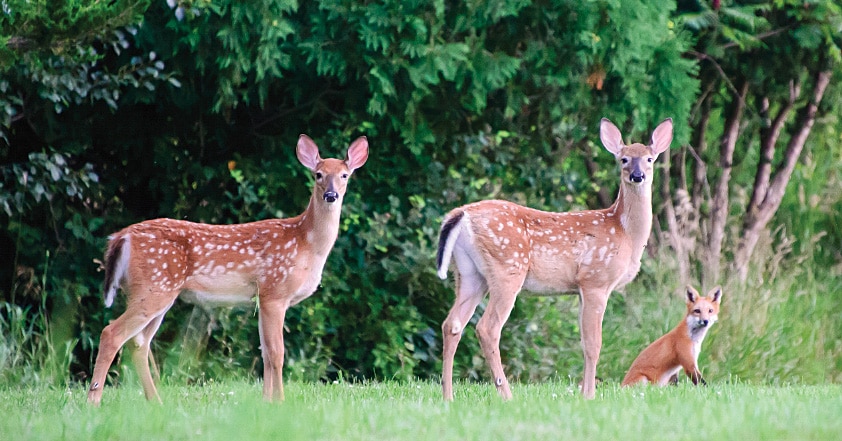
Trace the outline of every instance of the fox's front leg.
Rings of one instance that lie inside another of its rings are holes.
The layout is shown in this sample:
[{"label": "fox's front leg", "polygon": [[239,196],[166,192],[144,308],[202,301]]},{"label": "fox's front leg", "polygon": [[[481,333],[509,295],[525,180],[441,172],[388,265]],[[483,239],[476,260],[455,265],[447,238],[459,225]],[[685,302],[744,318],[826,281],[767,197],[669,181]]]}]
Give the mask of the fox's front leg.
[{"label": "fox's front leg", "polygon": [[696,366],[694,366],[690,369],[684,368],[688,376],[692,381],[696,385],[702,385],[707,386],[706,382],[703,378],[700,372]]}]

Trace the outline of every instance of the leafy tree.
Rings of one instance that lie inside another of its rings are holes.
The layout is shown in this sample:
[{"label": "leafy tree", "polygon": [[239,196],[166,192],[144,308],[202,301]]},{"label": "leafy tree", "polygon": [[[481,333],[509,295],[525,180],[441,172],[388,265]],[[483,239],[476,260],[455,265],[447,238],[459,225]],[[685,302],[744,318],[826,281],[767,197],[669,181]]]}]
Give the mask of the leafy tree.
[{"label": "leafy tree", "polygon": [[[707,284],[714,283],[719,279],[726,229],[733,216],[740,225],[733,242],[733,267],[744,280],[747,274],[753,250],[780,206],[784,193],[818,116],[836,106],[823,104],[823,98],[834,73],[839,76],[840,40],[837,30],[840,24],[840,6],[834,2],[724,2],[720,8],[713,8],[704,2],[686,2],[679,13],[680,22],[698,35],[696,46],[689,54],[700,60],[702,88],[690,120],[693,129],[692,154],[684,154],[680,167],[690,166],[692,172],[678,182],[679,197],[687,197],[685,207],[667,206],[671,245],[676,249],[685,278],[689,278],[688,260],[700,241],[701,271]],[[734,191],[742,187],[749,187],[750,197],[737,205],[730,200]],[[705,188],[707,181],[714,182],[709,192]],[[742,172],[739,177],[733,175],[735,169]]]}]

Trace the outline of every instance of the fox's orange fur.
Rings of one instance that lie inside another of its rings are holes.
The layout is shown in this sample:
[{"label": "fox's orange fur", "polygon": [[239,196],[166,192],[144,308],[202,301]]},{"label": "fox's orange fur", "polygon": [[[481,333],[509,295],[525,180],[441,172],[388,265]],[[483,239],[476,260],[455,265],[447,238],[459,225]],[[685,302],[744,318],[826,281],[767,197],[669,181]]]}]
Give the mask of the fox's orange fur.
[{"label": "fox's orange fur", "polygon": [[721,288],[717,287],[711,290],[706,297],[701,297],[695,289],[687,286],[687,315],[676,327],[643,350],[632,364],[621,385],[628,386],[643,382],[663,386],[671,382],[673,378],[677,379],[678,370],[682,369],[695,384],[706,384],[698,368],[697,361],[702,342],[708,330],[718,318],[721,296]]}]

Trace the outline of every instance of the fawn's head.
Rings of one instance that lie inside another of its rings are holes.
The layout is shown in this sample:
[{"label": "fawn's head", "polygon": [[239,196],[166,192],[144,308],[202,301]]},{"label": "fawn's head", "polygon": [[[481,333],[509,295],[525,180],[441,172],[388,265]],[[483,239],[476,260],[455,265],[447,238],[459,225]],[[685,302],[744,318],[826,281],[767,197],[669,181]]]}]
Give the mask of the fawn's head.
[{"label": "fawn's head", "polygon": [[720,307],[721,293],[721,288],[718,286],[709,291],[708,296],[702,297],[692,286],[687,286],[686,294],[687,298],[687,323],[691,330],[707,327],[711,325],[717,321]]},{"label": "fawn's head", "polygon": [[651,180],[654,163],[660,153],[664,152],[669,148],[673,135],[673,126],[671,117],[665,120],[657,126],[652,135],[649,147],[639,143],[627,145],[623,143],[622,136],[618,128],[607,119],[603,118],[600,125],[600,138],[605,148],[615,155],[622,168],[622,183],[637,186],[647,183],[651,184]]},{"label": "fawn's head", "polygon": [[315,178],[314,195],[319,198],[328,206],[340,206],[346,190],[348,179],[353,172],[364,164],[368,157],[368,143],[366,137],[360,137],[351,144],[344,161],[332,158],[322,159],[319,154],[319,149],[313,140],[302,133],[297,144],[296,154],[300,162],[314,173]]}]

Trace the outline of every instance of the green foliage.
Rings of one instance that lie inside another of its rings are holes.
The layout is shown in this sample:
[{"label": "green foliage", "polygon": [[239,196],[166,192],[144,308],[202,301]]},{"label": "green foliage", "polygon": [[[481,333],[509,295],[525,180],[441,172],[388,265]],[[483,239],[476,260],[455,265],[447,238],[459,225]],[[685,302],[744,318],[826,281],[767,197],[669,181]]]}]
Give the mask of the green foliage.
[{"label": "green foliage", "polygon": [[57,125],[56,116],[71,106],[102,101],[115,110],[125,87],[153,89],[163,80],[178,83],[166,73],[164,64],[152,53],[125,57],[117,63],[108,63],[107,57],[118,57],[131,46],[136,26],[150,2],[146,0],[121,0],[109,2],[90,2],[82,0],[32,1],[9,0],[4,2],[0,23],[0,136],[7,142],[13,123],[22,120],[43,122],[47,125]]},{"label": "green foliage", "polygon": [[93,184],[97,183],[99,179],[91,164],[85,164],[81,170],[72,169],[68,162],[68,157],[55,152],[50,155],[43,153],[31,153],[26,164],[13,164],[9,168],[1,170],[3,179],[0,183],[0,206],[6,213],[10,217],[18,214],[29,213],[39,204],[44,203],[49,204],[51,212],[59,208],[54,204],[61,204],[67,199],[84,199]]},{"label": "green foliage", "polygon": [[110,32],[125,26],[137,23],[149,4],[149,0],[120,0],[108,2],[89,2],[77,0],[38,0],[34,1],[22,0],[5,0],[0,18],[0,72],[4,72],[19,61],[36,68],[47,58],[66,55],[78,62],[88,62],[97,61],[100,56],[90,44]]}]

